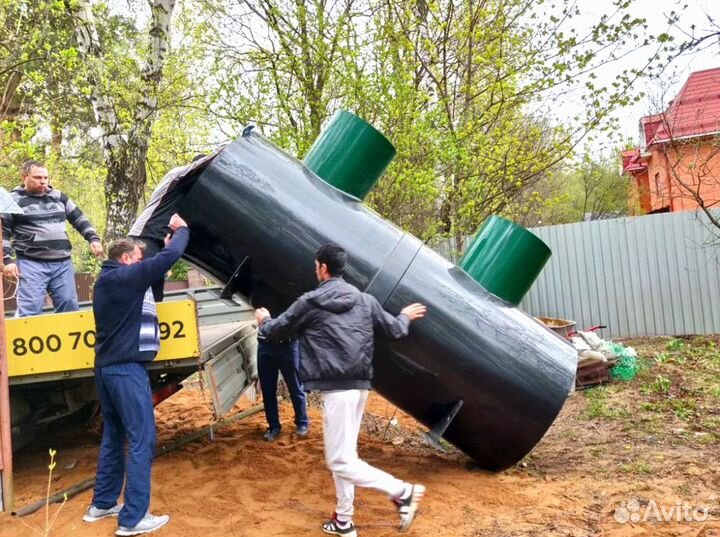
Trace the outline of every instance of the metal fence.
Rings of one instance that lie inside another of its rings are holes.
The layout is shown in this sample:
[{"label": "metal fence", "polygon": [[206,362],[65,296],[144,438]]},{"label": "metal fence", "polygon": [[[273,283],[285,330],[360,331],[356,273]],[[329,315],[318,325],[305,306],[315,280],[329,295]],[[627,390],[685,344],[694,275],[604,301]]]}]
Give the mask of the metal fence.
[{"label": "metal fence", "polygon": [[718,229],[709,225],[705,216],[694,212],[678,212],[536,228],[531,230],[551,248],[553,255],[520,306],[531,315],[557,317],[576,321],[580,329],[602,324],[609,327],[602,332],[603,337],[621,337],[720,333],[720,274]]}]

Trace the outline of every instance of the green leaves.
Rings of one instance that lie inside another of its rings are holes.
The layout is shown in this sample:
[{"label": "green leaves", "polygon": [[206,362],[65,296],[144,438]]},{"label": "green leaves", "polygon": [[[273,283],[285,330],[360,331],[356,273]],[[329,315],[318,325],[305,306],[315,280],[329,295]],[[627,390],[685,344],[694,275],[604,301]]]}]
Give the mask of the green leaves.
[{"label": "green leaves", "polygon": [[[637,47],[673,47],[670,34],[648,35],[645,20],[630,14],[631,0],[598,5],[599,16],[589,24],[574,1],[519,0],[384,2],[376,0],[231,0],[224,2],[186,0],[177,6],[163,76],[147,96],[141,92],[149,74],[143,70],[154,39],[134,0],[121,12],[114,3],[92,2],[100,53],[81,57],[69,8],[80,6],[78,0],[2,0],[0,27],[1,42],[18,45],[0,52],[3,69],[21,62],[11,110],[0,118],[6,161],[0,161],[0,179],[17,182],[17,165],[29,155],[51,156],[53,178],[69,192],[100,228],[118,192],[105,189],[108,151],[119,173],[134,168],[132,191],[141,197],[143,175],[135,157],[144,160],[148,191],[164,173],[215,143],[233,138],[251,120],[281,147],[302,159],[332,112],[341,107],[355,112],[387,135],[399,153],[367,200],[379,213],[425,239],[439,233],[458,237],[473,233],[490,213],[530,222],[583,218],[582,206],[600,204],[603,212],[619,210],[617,198],[601,203],[598,184],[591,195],[582,194],[594,183],[614,185],[618,195],[625,193],[602,172],[604,161],[589,172],[582,166],[563,165],[590,131],[614,128],[610,112],[640,99],[637,82],[647,71],[641,62],[623,71],[613,63]],[[92,106],[94,89],[102,91],[117,122],[114,148],[104,147]],[[569,94],[582,103],[581,112],[565,119],[562,100]],[[142,137],[147,149],[122,157],[125,143]],[[145,132],[143,100],[158,105]],[[617,70],[609,81],[597,72]],[[651,65],[658,50],[648,52]]]}]

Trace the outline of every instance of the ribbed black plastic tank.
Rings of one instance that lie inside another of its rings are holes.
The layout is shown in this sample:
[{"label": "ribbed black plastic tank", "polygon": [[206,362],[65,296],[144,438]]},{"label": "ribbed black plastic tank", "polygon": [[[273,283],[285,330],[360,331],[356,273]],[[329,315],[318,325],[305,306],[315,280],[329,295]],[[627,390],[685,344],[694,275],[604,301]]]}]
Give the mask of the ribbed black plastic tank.
[{"label": "ribbed black plastic tank", "polygon": [[377,340],[374,362],[375,372],[374,387],[385,397],[431,428],[459,409],[442,436],[489,470],[499,470],[515,464],[533,448],[555,419],[574,381],[577,362],[576,351],[564,340],[515,307],[488,292],[463,271],[363,205],[359,200],[327,184],[296,158],[291,157],[258,134],[250,134],[227,146],[196,180],[179,205],[179,213],[190,222],[191,238],[185,257],[250,300],[259,292],[275,294],[279,303],[287,304],[315,286],[314,253],[322,244],[335,243],[345,248],[349,259],[345,280],[373,295],[394,315],[407,303],[422,302],[428,306],[427,317],[412,324],[409,337],[396,341]]}]

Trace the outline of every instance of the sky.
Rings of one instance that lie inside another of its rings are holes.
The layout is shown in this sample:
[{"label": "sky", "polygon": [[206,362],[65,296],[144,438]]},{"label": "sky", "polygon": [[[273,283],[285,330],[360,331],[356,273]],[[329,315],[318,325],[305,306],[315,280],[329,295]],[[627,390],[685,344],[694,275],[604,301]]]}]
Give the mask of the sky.
[{"label": "sky", "polygon": [[[711,68],[720,67],[720,41],[716,41],[702,50],[679,58],[672,63],[659,80],[642,80],[640,89],[647,95],[641,101],[617,112],[621,137],[634,143],[639,143],[639,121],[641,117],[660,111],[659,106],[673,99],[692,72]],[[720,27],[720,0],[634,0],[631,10],[632,15],[647,19],[648,32],[655,35],[667,31],[678,41],[684,41],[687,37],[681,30],[689,31],[694,23],[696,36],[712,32],[707,16],[711,16]],[[610,83],[615,75],[625,67],[634,67],[642,63],[648,56],[648,51],[644,50],[630,55],[613,65],[598,70],[597,74],[601,82]],[[578,23],[588,25],[597,20],[602,12],[608,10],[610,0],[577,0],[577,4],[583,14]],[[602,135],[598,135],[597,139],[588,143],[588,147],[593,151],[606,153],[618,142]],[[678,28],[668,29],[666,16],[674,10],[682,15]],[[567,109],[568,118],[580,106],[580,102],[573,102]],[[717,32],[720,28],[716,27],[713,31]]]}]

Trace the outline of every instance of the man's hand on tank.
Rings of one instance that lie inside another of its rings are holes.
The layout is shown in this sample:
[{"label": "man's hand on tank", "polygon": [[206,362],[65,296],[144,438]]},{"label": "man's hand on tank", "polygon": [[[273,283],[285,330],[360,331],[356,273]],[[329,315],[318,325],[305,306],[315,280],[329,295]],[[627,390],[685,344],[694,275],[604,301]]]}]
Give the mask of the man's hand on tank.
[{"label": "man's hand on tank", "polygon": [[90,249],[93,254],[98,258],[102,257],[104,252],[103,246],[102,246],[101,242],[97,241],[95,241],[90,243]]},{"label": "man's hand on tank", "polygon": [[419,319],[425,316],[427,308],[424,304],[417,303],[413,303],[403,308],[400,313],[405,315],[412,321]]},{"label": "man's hand on tank", "polygon": [[265,308],[259,308],[255,310],[255,318],[258,325],[262,323],[264,319],[269,318],[271,317],[270,312]]},{"label": "man's hand on tank", "polygon": [[176,213],[172,215],[168,225],[173,232],[182,227],[188,227],[187,223]]},{"label": "man's hand on tank", "polygon": [[18,268],[16,263],[9,263],[3,266],[3,275],[8,278],[18,280],[20,275]]}]

